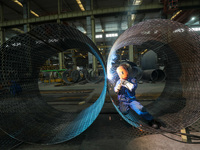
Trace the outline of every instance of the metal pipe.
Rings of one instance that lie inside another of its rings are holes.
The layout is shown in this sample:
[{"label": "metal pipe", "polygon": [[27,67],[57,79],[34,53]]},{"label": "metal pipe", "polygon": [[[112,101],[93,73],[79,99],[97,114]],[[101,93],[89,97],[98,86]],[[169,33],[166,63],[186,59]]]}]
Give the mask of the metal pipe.
[{"label": "metal pipe", "polygon": [[148,70],[143,70],[142,80],[143,78],[143,80],[152,81],[156,81],[158,78],[158,73],[155,69],[152,69]]},{"label": "metal pipe", "polygon": [[161,82],[165,80],[166,76],[165,72],[164,71],[160,69],[156,69],[157,74],[158,72],[158,77],[156,81],[159,82]]}]

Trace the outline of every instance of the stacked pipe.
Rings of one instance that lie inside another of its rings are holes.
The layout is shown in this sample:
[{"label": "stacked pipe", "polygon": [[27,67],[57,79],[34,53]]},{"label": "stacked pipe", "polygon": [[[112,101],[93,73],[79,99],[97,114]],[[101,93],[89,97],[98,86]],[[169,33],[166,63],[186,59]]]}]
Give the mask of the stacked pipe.
[{"label": "stacked pipe", "polygon": [[148,70],[143,70],[142,79],[148,81],[152,81],[161,82],[165,80],[166,76],[165,72],[163,70],[159,69],[150,69]]},{"label": "stacked pipe", "polygon": [[[85,80],[90,83],[97,83],[101,81],[102,81],[103,77],[103,70],[98,70],[98,75],[94,72],[95,71],[91,69],[87,70],[89,69],[85,69],[78,71],[79,70],[75,70],[70,72],[70,70],[68,70],[64,71],[62,77],[64,82],[68,84],[76,83],[81,81]],[[73,81],[69,81],[68,78],[69,76],[72,80]]]}]

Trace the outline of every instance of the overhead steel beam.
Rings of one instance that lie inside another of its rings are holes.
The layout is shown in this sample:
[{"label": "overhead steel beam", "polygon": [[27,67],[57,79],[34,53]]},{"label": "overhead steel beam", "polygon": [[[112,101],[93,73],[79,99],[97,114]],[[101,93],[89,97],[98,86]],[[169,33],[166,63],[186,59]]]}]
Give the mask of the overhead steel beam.
[{"label": "overhead steel beam", "polygon": [[[105,30],[105,24],[103,22],[101,17],[99,18],[100,22],[100,23],[102,30]],[[96,5],[98,9],[99,7],[98,1],[97,0]]]},{"label": "overhead steel beam", "polygon": [[38,8],[46,13],[48,13],[48,11],[46,10],[41,6],[34,0],[31,0],[31,2],[35,4]]},{"label": "overhead steel beam", "polygon": [[[2,23],[0,23],[0,27],[11,26],[21,25],[29,23],[34,23],[50,21],[55,21],[58,19],[66,19],[71,18],[84,17],[93,15],[97,16],[95,15],[109,14],[126,12],[130,11],[133,13],[137,13],[137,11],[141,11],[154,10],[158,10],[163,9],[163,5],[161,4],[157,4],[156,2],[156,4],[136,6],[126,7],[110,8],[91,10],[81,11],[75,12],[71,12],[63,13],[59,15],[53,15],[38,17],[37,18],[23,19],[10,21],[6,21]],[[199,1],[195,0],[197,1],[193,1],[190,3],[188,2],[184,3],[182,2],[180,6],[179,4],[179,8],[182,8],[187,9],[187,7],[191,7],[200,8],[200,1]]]},{"label": "overhead steel beam", "polygon": [[[24,0],[23,2],[22,0],[23,8],[23,18],[26,19],[30,18],[30,0]],[[26,32],[30,31],[30,25],[29,24],[25,24],[24,27],[24,32]]]},{"label": "overhead steel beam", "polygon": [[[4,28],[0,27],[0,45],[4,43],[5,41],[5,32]],[[3,22],[4,20],[4,7],[2,3],[0,1],[0,22]]]},{"label": "overhead steel beam", "polygon": [[84,17],[94,15],[99,15],[106,14],[117,13],[129,11],[130,9],[137,10],[145,10],[158,9],[162,9],[163,6],[161,5],[154,5],[154,7],[152,7],[151,5],[147,7],[136,7],[133,9],[132,7],[128,7],[110,8],[104,9],[90,10],[74,12],[71,12],[63,13],[59,15],[58,14],[54,15],[43,16],[41,17],[27,19],[23,19],[10,21],[6,21],[0,24],[1,27],[8,26],[12,26],[21,25],[29,23],[35,23],[49,21],[53,21],[59,19],[66,19],[71,18]]},{"label": "overhead steel beam", "polygon": [[1,1],[2,4],[17,14],[21,16],[23,16],[23,13],[19,11],[18,11],[15,9],[11,7],[5,3]]}]

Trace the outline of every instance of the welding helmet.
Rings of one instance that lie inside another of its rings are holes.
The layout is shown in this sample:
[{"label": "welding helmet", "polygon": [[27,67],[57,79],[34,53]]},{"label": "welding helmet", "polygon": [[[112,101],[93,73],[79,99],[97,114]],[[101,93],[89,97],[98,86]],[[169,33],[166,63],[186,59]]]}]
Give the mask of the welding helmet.
[{"label": "welding helmet", "polygon": [[116,70],[120,79],[126,79],[124,80],[128,79],[128,71],[126,65],[119,65],[121,66],[117,67],[117,70]]}]

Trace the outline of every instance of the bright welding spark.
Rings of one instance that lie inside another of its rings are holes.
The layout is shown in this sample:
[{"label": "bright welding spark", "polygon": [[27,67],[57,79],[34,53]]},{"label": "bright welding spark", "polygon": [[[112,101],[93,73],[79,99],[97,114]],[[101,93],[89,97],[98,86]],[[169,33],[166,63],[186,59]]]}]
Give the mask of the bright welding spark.
[{"label": "bright welding spark", "polygon": [[108,75],[107,73],[107,77],[109,80],[113,80],[113,77],[112,66],[113,68],[112,64],[115,63],[114,61],[116,58],[117,57],[115,53],[113,52],[112,54],[111,52],[109,56],[108,59],[109,57],[107,67],[107,71]]},{"label": "bright welding spark", "polygon": [[113,75],[110,73],[108,73],[108,77],[106,77],[110,80],[114,79],[113,78]]}]

